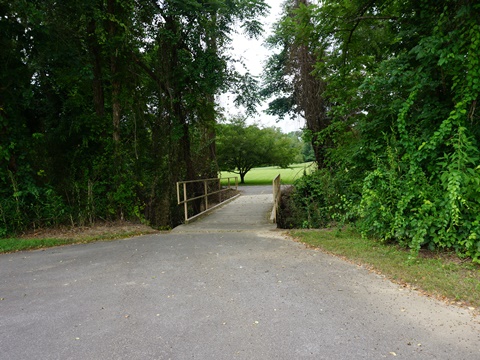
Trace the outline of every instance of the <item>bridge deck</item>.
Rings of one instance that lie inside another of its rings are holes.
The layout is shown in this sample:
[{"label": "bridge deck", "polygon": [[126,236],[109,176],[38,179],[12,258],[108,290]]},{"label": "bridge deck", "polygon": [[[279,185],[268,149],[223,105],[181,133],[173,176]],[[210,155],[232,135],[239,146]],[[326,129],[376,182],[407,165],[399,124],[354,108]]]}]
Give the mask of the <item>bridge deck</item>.
[{"label": "bridge deck", "polygon": [[240,188],[242,195],[238,198],[231,202],[195,221],[178,227],[173,230],[174,233],[188,232],[221,231],[251,231],[276,229],[276,225],[271,223],[269,219],[273,204],[272,186],[256,186],[250,187],[246,186]]}]

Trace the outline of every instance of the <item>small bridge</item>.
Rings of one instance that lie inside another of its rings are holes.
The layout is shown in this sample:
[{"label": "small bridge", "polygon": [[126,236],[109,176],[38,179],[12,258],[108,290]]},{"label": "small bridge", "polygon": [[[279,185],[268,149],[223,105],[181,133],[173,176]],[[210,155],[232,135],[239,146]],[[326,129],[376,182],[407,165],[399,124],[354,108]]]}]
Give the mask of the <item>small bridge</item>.
[{"label": "small bridge", "polygon": [[274,186],[269,185],[263,186],[245,186],[240,189],[240,194],[207,210],[210,211],[222,207],[221,211],[215,211],[198,221],[192,222],[192,220],[202,216],[205,212],[188,219],[185,224],[174,229],[174,232],[222,231],[231,231],[262,230],[275,229],[276,210],[280,194],[280,177],[278,176],[274,181]]}]

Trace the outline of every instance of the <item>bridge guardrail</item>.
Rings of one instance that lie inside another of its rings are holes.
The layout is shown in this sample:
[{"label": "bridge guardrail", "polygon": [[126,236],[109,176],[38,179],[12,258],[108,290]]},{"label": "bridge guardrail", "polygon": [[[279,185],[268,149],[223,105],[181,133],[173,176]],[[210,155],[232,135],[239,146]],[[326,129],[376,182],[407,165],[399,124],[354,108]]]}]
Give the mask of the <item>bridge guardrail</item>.
[{"label": "bridge guardrail", "polygon": [[[216,207],[209,207],[208,197],[215,194],[219,194],[226,191],[232,189],[233,184],[231,184],[230,179],[234,179],[235,189],[236,191],[238,188],[238,177],[228,177],[226,178],[215,178],[196,180],[185,181],[181,181],[176,183],[177,191],[177,201],[178,205],[184,204],[185,223],[187,223],[193,219],[211,210]],[[188,216],[188,203],[198,199],[204,199],[204,210],[197,214],[191,217]],[[187,184],[203,183],[203,194],[188,198]],[[227,180],[227,186],[224,188],[222,188],[221,181],[223,180]],[[217,190],[209,191],[210,188],[209,183],[214,185]],[[183,191],[183,201],[181,194]],[[218,205],[222,203],[222,201],[220,201]]]}]

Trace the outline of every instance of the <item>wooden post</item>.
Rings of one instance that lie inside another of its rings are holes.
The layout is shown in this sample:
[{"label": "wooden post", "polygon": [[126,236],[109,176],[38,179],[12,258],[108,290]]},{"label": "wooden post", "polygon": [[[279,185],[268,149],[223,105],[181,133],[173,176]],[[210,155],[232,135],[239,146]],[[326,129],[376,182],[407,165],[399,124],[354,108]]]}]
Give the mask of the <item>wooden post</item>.
[{"label": "wooden post", "polygon": [[177,189],[177,201],[178,205],[181,203],[180,198],[180,184],[178,181],[176,185]]},{"label": "wooden post", "polygon": [[204,180],[204,188],[205,204],[205,210],[209,209],[208,208],[208,187],[207,182],[208,181]]},{"label": "wooden post", "polygon": [[277,220],[277,211],[279,206],[281,194],[281,181],[280,174],[272,181],[273,189],[273,206],[271,219],[272,219],[275,224]]},{"label": "wooden post", "polygon": [[185,222],[187,222],[188,218],[188,213],[187,196],[187,184],[185,183],[183,184],[184,194],[184,206],[185,218]]},{"label": "wooden post", "polygon": [[[222,179],[218,178],[218,190],[219,192],[222,189],[221,180]],[[220,192],[218,194],[218,200],[220,204],[222,201],[222,193]]]}]

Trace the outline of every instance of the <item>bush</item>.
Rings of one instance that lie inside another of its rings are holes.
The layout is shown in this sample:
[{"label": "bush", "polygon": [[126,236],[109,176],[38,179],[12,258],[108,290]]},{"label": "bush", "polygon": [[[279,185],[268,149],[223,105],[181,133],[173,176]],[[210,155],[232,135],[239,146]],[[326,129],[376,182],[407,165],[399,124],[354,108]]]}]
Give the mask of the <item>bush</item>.
[{"label": "bush", "polygon": [[280,207],[279,222],[279,227],[284,228],[320,228],[328,225],[333,219],[334,204],[339,201],[339,198],[333,178],[327,170],[320,170],[310,174],[306,174],[295,182],[293,187],[289,188],[282,193],[282,199]]}]

